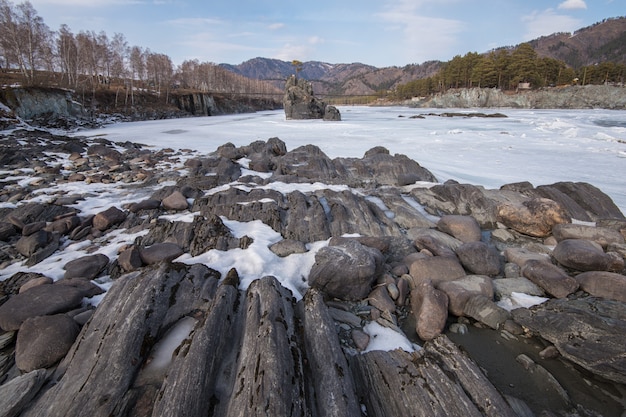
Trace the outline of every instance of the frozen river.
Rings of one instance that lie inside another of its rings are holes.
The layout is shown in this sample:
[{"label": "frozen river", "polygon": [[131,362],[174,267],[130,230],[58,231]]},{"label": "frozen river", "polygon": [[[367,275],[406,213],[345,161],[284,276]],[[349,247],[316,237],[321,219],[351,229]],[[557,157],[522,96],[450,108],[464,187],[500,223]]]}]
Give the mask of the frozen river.
[{"label": "frozen river", "polygon": [[[487,110],[414,109],[403,107],[339,107],[343,120],[339,122],[326,122],[319,120],[298,121],[286,120],[282,110],[246,114],[114,124],[98,130],[80,131],[78,135],[100,135],[112,141],[131,141],[162,147],[195,149],[208,154],[227,141],[239,146],[277,136],[286,143],[288,150],[307,144],[316,144],[330,157],[362,157],[367,150],[375,146],[385,146],[392,153],[404,153],[432,172],[442,182],[449,179],[495,188],[510,182],[529,181],[535,186],[562,181],[581,181],[593,184],[612,197],[622,211],[626,213],[626,111],[594,110],[525,110],[509,109]],[[472,118],[427,116],[423,119],[410,116],[457,111],[464,112],[504,113],[508,118]]]}]

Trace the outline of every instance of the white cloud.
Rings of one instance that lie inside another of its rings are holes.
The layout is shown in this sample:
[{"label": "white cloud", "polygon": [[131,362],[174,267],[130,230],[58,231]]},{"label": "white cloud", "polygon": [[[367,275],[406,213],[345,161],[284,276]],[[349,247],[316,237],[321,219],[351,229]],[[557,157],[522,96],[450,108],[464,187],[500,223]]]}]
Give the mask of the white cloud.
[{"label": "white cloud", "polygon": [[584,0],[566,0],[558,5],[558,9],[564,9],[568,10],[577,9],[587,9],[587,6]]},{"label": "white cloud", "polygon": [[536,11],[529,15],[523,16],[522,19],[526,26],[526,32],[524,35],[524,40],[526,41],[559,32],[566,32],[570,33],[581,27],[582,23],[581,20],[574,18],[570,16],[557,14],[553,9],[547,9],[541,13]]},{"label": "white cloud", "polygon": [[285,24],[283,23],[274,23],[269,25],[268,28],[272,30],[277,30],[285,27]]},{"label": "white cloud", "polygon": [[36,7],[40,5],[67,6],[92,8],[101,7],[134,5],[153,4],[163,4],[165,3],[151,2],[143,0],[109,0],[105,2],[78,0],[29,0]]},{"label": "white cloud", "polygon": [[465,27],[464,23],[458,20],[431,17],[420,14],[419,9],[424,1],[416,1],[404,0],[390,5],[388,10],[380,14],[381,18],[390,24],[388,30],[401,30],[404,36],[399,39],[399,45],[407,54],[407,62],[421,62],[432,59],[449,59],[454,48],[459,42],[458,37]]},{"label": "white cloud", "polygon": [[312,45],[322,44],[326,41],[324,39],[318,36],[313,36],[308,39],[308,43]]},{"label": "white cloud", "polygon": [[309,45],[287,43],[275,53],[273,54],[272,58],[281,60],[286,61],[291,61],[295,59],[303,61],[307,61],[311,55],[312,50]]},{"label": "white cloud", "polygon": [[174,25],[186,27],[193,26],[197,26],[216,25],[224,23],[218,19],[210,18],[202,18],[198,17],[196,18],[181,18],[169,20],[166,23]]}]

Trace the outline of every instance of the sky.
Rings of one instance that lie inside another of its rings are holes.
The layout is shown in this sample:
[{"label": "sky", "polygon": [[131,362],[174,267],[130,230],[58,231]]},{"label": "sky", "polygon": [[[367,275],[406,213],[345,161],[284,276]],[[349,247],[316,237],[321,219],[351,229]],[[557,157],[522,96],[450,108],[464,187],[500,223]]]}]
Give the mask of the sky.
[{"label": "sky", "polygon": [[626,15],[624,0],[343,0],[312,2],[275,0],[29,0],[52,31],[57,30],[61,24],[67,24],[75,34],[83,30],[104,31],[111,39],[116,32],[124,34],[129,44],[147,48],[153,52],[168,54],[176,65],[188,59],[197,59],[203,62],[238,64],[256,57],[274,58],[283,60],[320,61],[334,64],[359,62],[380,67],[418,64],[431,60],[445,61],[468,52],[486,52],[496,47],[513,45],[557,32],[572,32],[607,18]]}]

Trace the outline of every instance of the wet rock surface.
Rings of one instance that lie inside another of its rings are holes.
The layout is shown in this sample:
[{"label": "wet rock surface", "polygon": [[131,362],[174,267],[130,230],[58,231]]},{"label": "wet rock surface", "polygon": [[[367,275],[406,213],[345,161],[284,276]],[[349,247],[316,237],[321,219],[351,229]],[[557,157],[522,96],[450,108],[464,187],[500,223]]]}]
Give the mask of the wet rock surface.
[{"label": "wet rock surface", "polygon": [[[475,416],[621,416],[626,401],[624,268],[626,219],[602,191],[586,183],[564,183],[535,187],[529,183],[510,184],[498,190],[451,182],[437,185],[435,177],[416,162],[378,146],[359,158],[329,158],[313,144],[289,151],[278,137],[240,147],[227,143],[208,156],[185,150],[153,149],[129,142],[116,144],[103,139],[66,138],[39,131],[18,131],[2,137],[0,157],[5,164],[0,202],[0,411],[13,416],[168,416],[301,415],[312,416]],[[82,186],[68,194],[67,183]]]}]

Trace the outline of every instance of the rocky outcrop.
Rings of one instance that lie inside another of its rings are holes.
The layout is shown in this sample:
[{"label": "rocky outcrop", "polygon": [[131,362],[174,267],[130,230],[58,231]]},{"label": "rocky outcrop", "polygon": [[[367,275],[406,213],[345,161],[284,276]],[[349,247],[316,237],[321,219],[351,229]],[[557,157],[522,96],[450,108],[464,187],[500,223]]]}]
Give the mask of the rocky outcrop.
[{"label": "rocky outcrop", "polygon": [[[576,300],[555,299],[531,309],[520,309],[512,311],[515,320],[555,345],[560,354],[595,374],[620,383],[626,383],[626,361],[622,336],[626,330],[626,310],[623,302],[588,297]],[[600,343],[602,348],[598,349]]]},{"label": "rocky outcrop", "polygon": [[82,105],[74,99],[70,90],[31,87],[27,88],[7,88],[0,90],[0,101],[4,103],[12,109],[19,118],[29,120],[39,116],[45,115],[52,118],[83,118],[87,115]]},{"label": "rocky outcrop", "polygon": [[286,117],[288,120],[292,119],[296,120],[305,119],[322,119],[328,121],[341,121],[341,116],[339,111],[336,107],[328,105],[314,96],[312,85],[310,82],[302,78],[299,79],[292,75],[287,81],[285,85],[285,91],[283,99],[283,105]]},{"label": "rocky outcrop", "polygon": [[558,109],[580,109],[589,108],[626,109],[626,89],[619,87],[592,85],[584,86],[571,86],[528,91],[521,91],[515,94],[510,94],[497,89],[483,88],[461,89],[450,90],[422,100],[407,102],[409,106],[429,108],[496,108],[500,107],[513,108]]},{"label": "rocky outcrop", "polygon": [[103,89],[91,91],[87,94],[80,94],[73,90],[44,87],[5,87],[0,90],[0,130],[23,125],[25,121],[35,126],[68,129],[86,126],[92,127],[116,121],[147,120],[196,116],[208,116],[224,114],[246,113],[262,110],[272,110],[280,108],[280,104],[272,100],[250,97],[241,98],[236,96],[220,95],[198,92],[191,93],[174,91],[168,94],[168,103],[155,93],[143,92],[136,92],[132,99],[125,94],[126,90]]},{"label": "rocky outcrop", "polygon": [[[67,140],[38,132],[18,132],[4,140],[0,158],[8,164],[0,194],[0,275],[0,409],[22,416],[49,415],[139,416],[324,415],[513,415],[513,409],[536,415],[619,415],[615,394],[623,389],[624,271],[626,220],[605,194],[586,183],[562,183],[534,188],[530,183],[510,184],[497,190],[452,182],[425,187],[415,181],[437,181],[426,169],[402,155],[392,155],[380,146],[357,158],[330,158],[313,145],[290,150],[277,137],[239,147],[227,143],[209,155],[82,139]],[[516,381],[550,381],[552,390],[537,392],[536,384]],[[28,181],[11,177],[15,170],[34,171]],[[529,352],[510,358],[501,351],[504,346]],[[53,235],[57,244],[51,253],[45,252]],[[584,227],[571,219],[588,216]],[[40,264],[27,266],[36,253]],[[548,407],[542,400],[557,395]],[[64,170],[48,168],[62,162]],[[477,343],[480,354],[469,353]]]}]

